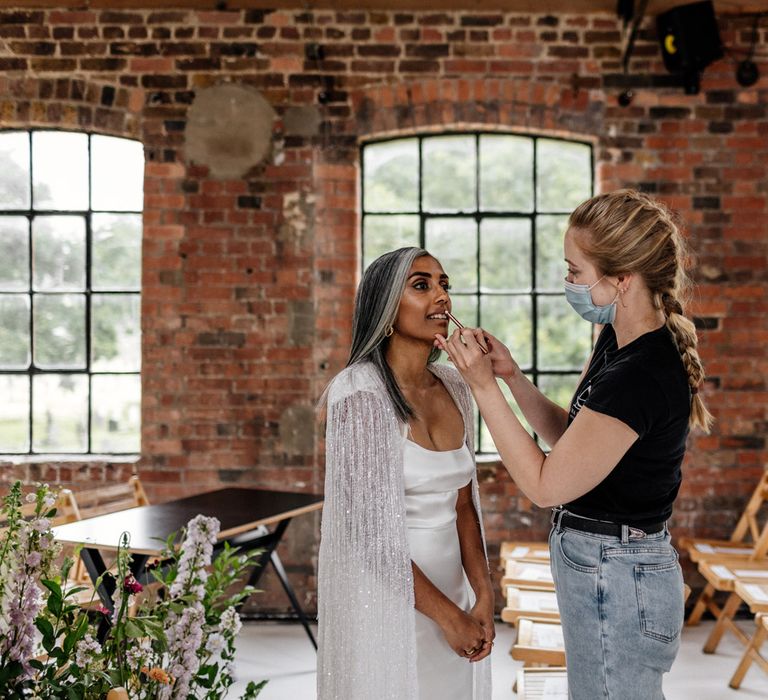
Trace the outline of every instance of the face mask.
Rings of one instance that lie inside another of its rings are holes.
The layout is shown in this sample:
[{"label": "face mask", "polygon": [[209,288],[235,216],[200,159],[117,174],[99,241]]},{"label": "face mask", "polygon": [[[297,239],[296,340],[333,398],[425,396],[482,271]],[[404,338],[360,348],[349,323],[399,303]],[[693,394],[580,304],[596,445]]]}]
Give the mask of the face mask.
[{"label": "face mask", "polygon": [[593,302],[590,291],[605,277],[601,277],[598,281],[591,286],[571,283],[566,280],[564,284],[566,299],[572,307],[581,317],[590,322],[603,325],[613,323],[616,313],[616,299],[610,304],[602,306],[597,305]]}]

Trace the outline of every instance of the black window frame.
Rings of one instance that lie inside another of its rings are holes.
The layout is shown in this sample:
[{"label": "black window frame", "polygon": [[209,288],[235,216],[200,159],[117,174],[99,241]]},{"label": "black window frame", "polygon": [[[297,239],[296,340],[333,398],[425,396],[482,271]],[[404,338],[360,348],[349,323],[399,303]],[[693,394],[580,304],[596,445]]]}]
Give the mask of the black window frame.
[{"label": "black window frame", "polygon": [[[106,451],[92,452],[93,393],[93,376],[138,376],[141,384],[142,370],[134,371],[92,370],[92,329],[91,316],[93,295],[104,296],[122,295],[138,297],[140,306],[142,292],[141,283],[138,289],[92,290],[92,216],[102,214],[143,216],[144,206],[139,210],[93,209],[93,173],[92,140],[93,136],[104,136],[142,143],[137,139],[93,131],[42,127],[24,128],[7,127],[0,129],[0,133],[26,133],[29,141],[29,177],[30,207],[26,209],[0,209],[0,219],[13,216],[27,218],[28,255],[28,288],[24,291],[0,290],[0,294],[26,296],[29,300],[29,322],[30,364],[26,370],[0,368],[0,375],[27,376],[29,380],[28,450],[23,452],[6,451],[0,444],[0,456],[19,457],[33,457],[42,455],[87,457],[103,455],[114,456],[135,456],[140,453],[141,427],[139,437],[139,451]],[[47,133],[54,132],[78,134],[87,136],[88,150],[88,207],[84,209],[36,209],[34,201],[34,176],[33,133]],[[87,443],[85,451],[34,450],[34,377],[38,375],[79,375],[88,377],[88,398],[86,431]],[[39,216],[60,216],[83,217],[85,224],[85,284],[83,291],[37,291],[33,289],[33,220]],[[34,303],[35,296],[59,296],[64,294],[84,296],[85,300],[85,366],[81,368],[43,368],[35,366]],[[141,334],[141,316],[138,329]]]},{"label": "black window frame", "polygon": [[[419,216],[418,247],[425,247],[427,219],[474,219],[477,226],[476,279],[480,280],[481,254],[481,220],[486,219],[510,219],[519,218],[529,220],[531,229],[531,288],[526,291],[482,291],[479,284],[476,292],[451,292],[452,297],[476,297],[478,320],[482,327],[482,298],[496,296],[528,298],[531,302],[531,367],[520,367],[538,388],[541,376],[573,376],[576,380],[580,375],[582,369],[539,369],[538,314],[537,297],[562,297],[565,304],[564,291],[537,290],[537,217],[541,215],[552,216],[568,216],[572,209],[538,211],[537,164],[538,154],[537,141],[542,140],[584,145],[590,149],[590,197],[595,193],[595,145],[592,141],[576,138],[569,138],[543,133],[537,134],[525,132],[477,129],[406,134],[368,140],[361,143],[359,148],[361,275],[365,267],[365,216]],[[480,137],[497,135],[529,138],[532,142],[533,161],[532,165],[533,207],[530,212],[512,211],[481,211]],[[475,147],[475,209],[453,213],[428,212],[424,210],[423,146],[426,139],[448,136],[473,136]],[[365,167],[364,152],[366,147],[394,141],[418,139],[418,211],[367,211],[365,207]],[[482,418],[478,413],[476,425],[476,455],[496,455],[495,451],[483,450],[482,429]],[[587,328],[591,348],[594,327],[590,324]]]}]

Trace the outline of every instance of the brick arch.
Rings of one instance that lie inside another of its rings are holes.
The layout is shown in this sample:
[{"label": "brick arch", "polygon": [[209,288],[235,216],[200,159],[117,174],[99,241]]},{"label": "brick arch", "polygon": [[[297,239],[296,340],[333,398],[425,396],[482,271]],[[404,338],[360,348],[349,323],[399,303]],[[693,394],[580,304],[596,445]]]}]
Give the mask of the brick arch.
[{"label": "brick arch", "polygon": [[604,102],[592,100],[589,91],[556,83],[542,83],[527,79],[433,79],[377,86],[360,90],[349,96],[353,111],[347,131],[354,133],[361,139],[371,135],[384,135],[464,128],[479,128],[541,133],[567,137],[597,138],[603,119]]},{"label": "brick arch", "polygon": [[131,89],[110,83],[84,79],[79,77],[61,78],[31,77],[26,74],[0,78],[0,126],[25,128],[50,127],[86,131],[131,138],[142,139],[142,126],[141,113],[144,103],[144,91],[140,89]]}]

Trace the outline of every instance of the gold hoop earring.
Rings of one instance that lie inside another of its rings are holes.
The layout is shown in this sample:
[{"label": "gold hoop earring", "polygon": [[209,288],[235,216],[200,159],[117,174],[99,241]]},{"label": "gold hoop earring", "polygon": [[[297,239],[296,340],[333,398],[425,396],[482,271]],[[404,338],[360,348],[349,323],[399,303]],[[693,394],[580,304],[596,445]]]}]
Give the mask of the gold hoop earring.
[{"label": "gold hoop earring", "polygon": [[385,332],[385,337],[389,338],[390,337],[393,335],[394,331],[394,329],[392,325],[390,325]]}]

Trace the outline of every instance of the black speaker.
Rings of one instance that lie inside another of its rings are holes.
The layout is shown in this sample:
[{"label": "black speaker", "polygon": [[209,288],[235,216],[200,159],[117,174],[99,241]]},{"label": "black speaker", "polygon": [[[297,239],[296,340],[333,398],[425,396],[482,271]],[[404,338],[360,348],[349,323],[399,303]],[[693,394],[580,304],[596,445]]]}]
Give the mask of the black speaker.
[{"label": "black speaker", "polygon": [[665,66],[669,72],[691,75],[696,74],[708,65],[724,56],[712,0],[706,0],[676,7],[657,16],[657,30]]}]

